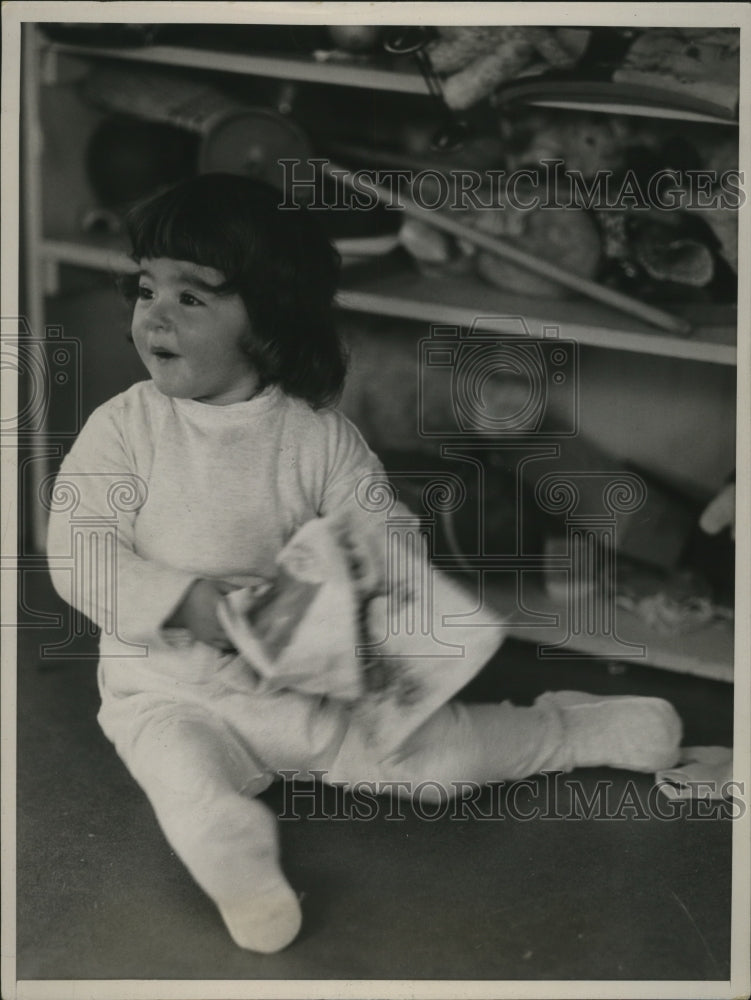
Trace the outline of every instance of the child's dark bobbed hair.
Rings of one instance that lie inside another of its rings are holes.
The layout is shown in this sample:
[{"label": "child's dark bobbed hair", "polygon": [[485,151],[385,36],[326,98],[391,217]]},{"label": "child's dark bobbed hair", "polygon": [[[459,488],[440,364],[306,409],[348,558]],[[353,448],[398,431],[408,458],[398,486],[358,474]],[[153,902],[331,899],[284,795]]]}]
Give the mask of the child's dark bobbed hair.
[{"label": "child's dark bobbed hair", "polygon": [[133,208],[126,221],[134,261],[167,257],[217,269],[227,277],[221,291],[240,294],[250,318],[252,335],[245,347],[264,385],[277,384],[287,393],[303,399],[316,408],[335,402],[343,388],[347,360],[333,321],[333,301],[339,273],[340,257],[308,209],[280,209],[281,193],[265,183],[237,175],[214,173],[191,178]]}]

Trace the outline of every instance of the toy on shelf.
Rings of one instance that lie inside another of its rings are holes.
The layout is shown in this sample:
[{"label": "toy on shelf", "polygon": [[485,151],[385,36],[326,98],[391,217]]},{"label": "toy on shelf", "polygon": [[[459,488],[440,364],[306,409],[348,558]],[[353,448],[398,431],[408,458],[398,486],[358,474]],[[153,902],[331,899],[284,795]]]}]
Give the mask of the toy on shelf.
[{"label": "toy on shelf", "polygon": [[[472,223],[479,231],[499,236],[511,244],[533,254],[540,260],[558,264],[572,274],[591,280],[597,276],[601,260],[601,242],[597,227],[588,213],[578,207],[542,207],[547,197],[547,193],[537,191],[536,196],[542,206],[526,210],[516,209],[510,205],[501,206],[497,209],[485,209],[473,214]],[[541,274],[534,274],[487,250],[480,249],[475,256],[475,268],[479,276],[492,285],[519,293],[554,298],[567,297],[569,288]]]},{"label": "toy on shelf", "polygon": [[582,28],[551,28],[532,26],[491,26],[465,27],[445,26],[438,29],[440,38],[429,45],[427,52],[434,70],[444,76],[443,93],[449,107],[458,110],[467,109],[491,94],[503,83],[526,73],[539,73],[551,68],[569,68],[576,64],[589,42],[590,32]]},{"label": "toy on shelf", "polygon": [[383,29],[376,25],[348,24],[327,26],[326,30],[330,39],[338,49],[346,52],[358,54],[373,51],[379,43]]},{"label": "toy on shelf", "polygon": [[85,82],[83,92],[86,99],[96,107],[193,133],[200,138],[200,169],[243,173],[282,187],[286,176],[278,161],[286,158],[307,161],[312,152],[307,136],[290,117],[268,107],[250,107],[226,94],[216,86],[170,70],[134,68],[113,63],[103,63],[92,69]]},{"label": "toy on shelf", "polygon": [[[399,204],[403,215],[429,224],[465,242],[534,274],[539,275],[566,288],[632,316],[637,317],[649,324],[677,335],[688,335],[691,326],[682,319],[575,273],[555,262],[541,259],[509,241],[484,232],[465,221],[458,221],[449,213],[438,212],[426,209],[405,195]],[[340,165],[329,161],[323,165],[326,174],[352,187],[356,182],[354,176]],[[381,203],[391,203],[393,193],[389,187],[374,183],[370,188]]]},{"label": "toy on shelf", "polygon": [[740,31],[734,28],[657,28],[643,31],[632,44],[623,63],[613,74],[613,81],[646,85],[711,102],[733,113],[737,110],[739,93],[740,51]]}]

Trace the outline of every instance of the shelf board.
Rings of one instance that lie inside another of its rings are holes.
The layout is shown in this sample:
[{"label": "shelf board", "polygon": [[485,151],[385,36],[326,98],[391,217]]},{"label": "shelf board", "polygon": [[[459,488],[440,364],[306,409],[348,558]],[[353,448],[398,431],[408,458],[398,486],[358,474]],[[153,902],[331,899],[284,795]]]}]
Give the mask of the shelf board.
[{"label": "shelf board", "polygon": [[75,240],[60,238],[44,238],[41,243],[41,253],[49,262],[69,265],[119,274],[135,272],[136,266],[127,255],[119,241],[111,237],[99,238],[88,236]]},{"label": "shelf board", "polygon": [[426,85],[419,73],[401,71],[355,60],[345,61],[340,58],[317,59],[312,56],[302,56],[287,54],[251,54],[232,51],[220,51],[178,46],[157,45],[132,48],[110,48],[62,43],[50,43],[48,51],[88,59],[109,59],[232,73],[385,91],[427,95]]},{"label": "shelf board", "polygon": [[[615,613],[615,631],[620,641],[644,645],[644,657],[626,657],[614,652],[612,643],[601,635],[580,635],[571,638],[568,648],[573,652],[614,661],[632,662],[731,683],[734,677],[734,630],[732,622],[720,621],[691,632],[675,635],[664,635],[654,631],[634,613],[618,608]],[[511,625],[508,633],[515,638],[547,646],[565,639],[566,608],[546,594],[537,582],[523,578],[522,593],[524,607],[532,612],[555,616],[558,625]],[[504,615],[516,611],[516,589],[489,581],[486,587],[486,602]]]},{"label": "shelf board", "polygon": [[677,90],[624,81],[576,79],[557,79],[545,75],[538,79],[510,81],[498,91],[497,98],[501,105],[528,105],[622,115],[719,124],[737,128],[739,122],[731,110],[708,99]]},{"label": "shelf board", "polygon": [[[371,262],[366,268],[345,269],[337,304],[346,310],[432,323],[442,323],[466,327],[476,322],[481,329],[497,329],[497,317],[523,317],[533,336],[541,336],[545,327],[557,326],[560,336],[589,346],[729,365],[736,362],[735,330],[731,309],[692,310],[702,323],[687,337],[668,335],[601,305],[581,299],[575,301],[533,298],[505,292],[468,277],[427,277],[410,268],[395,268],[385,256],[380,263]],[[135,266],[124,253],[121,243],[113,237],[97,238],[88,236],[75,239],[49,238],[42,241],[41,252],[49,262],[83,267],[117,274],[135,271]]]},{"label": "shelf board", "polygon": [[[172,45],[157,45],[138,47],[103,47],[50,41],[43,50],[86,59],[100,58],[273,78],[340,86],[423,95],[427,95],[426,85],[420,74],[379,64],[377,59],[367,61],[360,57],[351,57],[336,51],[305,55],[285,53],[249,53]],[[519,99],[519,103],[560,109],[737,125],[731,118],[715,115],[702,110],[657,105],[635,100],[629,103],[619,103],[607,99],[607,88],[613,84],[604,84],[605,98],[529,94]]]},{"label": "shelf board", "polygon": [[[341,305],[350,310],[467,327],[474,323],[485,329],[497,329],[497,316],[523,317],[533,335],[541,335],[544,327],[557,326],[560,336],[590,346],[730,365],[736,364],[735,326],[725,309],[722,323],[715,323],[709,310],[706,321],[685,337],[666,334],[636,320],[588,300],[561,300],[527,297],[494,288],[474,279],[443,276],[427,277],[412,271],[389,272],[384,268],[366,278],[359,275],[354,280],[345,275],[339,299]],[[698,309],[693,309],[689,315],[698,315]]]},{"label": "shelf board", "polygon": [[738,127],[738,123],[732,119],[706,113],[682,109],[654,107],[635,104],[616,104],[605,101],[581,100],[572,99],[536,98],[520,102],[531,106],[626,116],[643,117],[681,121],[707,123]]}]

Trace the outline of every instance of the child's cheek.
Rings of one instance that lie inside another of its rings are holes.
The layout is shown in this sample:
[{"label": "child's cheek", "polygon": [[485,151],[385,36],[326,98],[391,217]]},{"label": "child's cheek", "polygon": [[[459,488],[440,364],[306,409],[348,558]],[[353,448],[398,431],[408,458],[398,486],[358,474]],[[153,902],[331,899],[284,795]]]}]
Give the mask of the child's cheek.
[{"label": "child's cheek", "polygon": [[147,346],[147,340],[143,324],[139,319],[135,313],[131,325],[131,336],[137,352],[144,362],[148,353]]}]

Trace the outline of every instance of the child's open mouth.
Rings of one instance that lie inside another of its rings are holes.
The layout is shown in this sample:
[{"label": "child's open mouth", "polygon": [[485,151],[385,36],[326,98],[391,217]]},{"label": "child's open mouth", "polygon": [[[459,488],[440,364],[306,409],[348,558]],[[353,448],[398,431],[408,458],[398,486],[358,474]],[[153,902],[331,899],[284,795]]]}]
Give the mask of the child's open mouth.
[{"label": "child's open mouth", "polygon": [[174,353],[167,350],[160,349],[156,349],[151,352],[153,357],[160,361],[167,361],[178,357],[178,355]]}]

